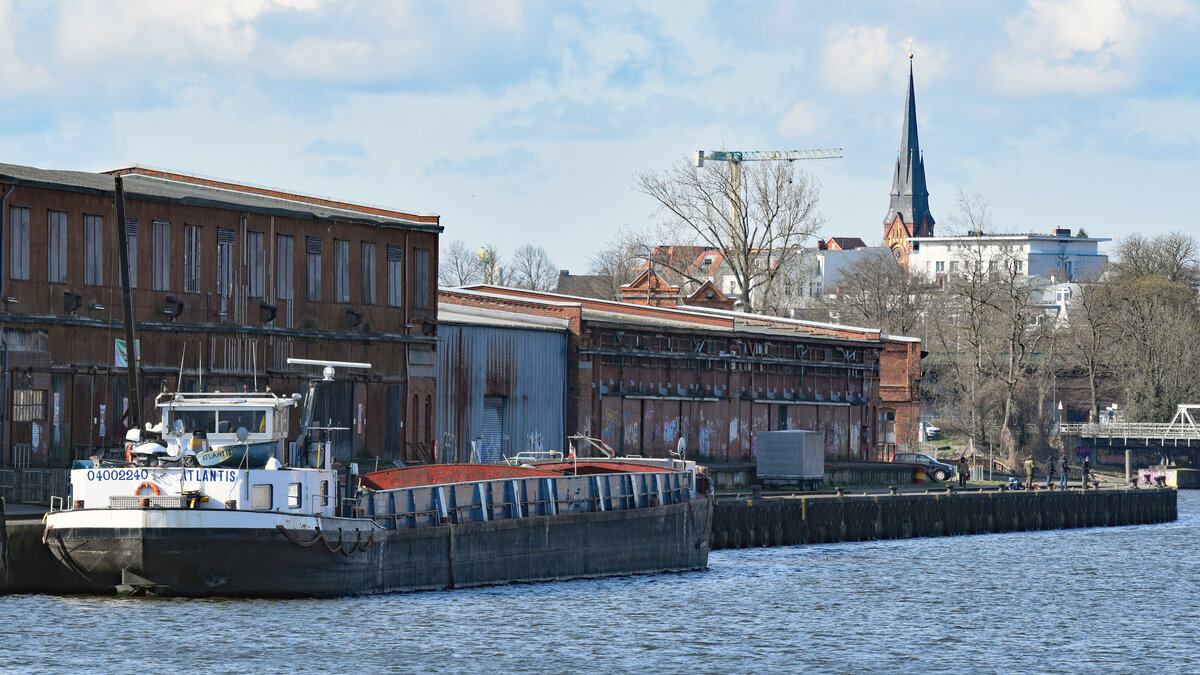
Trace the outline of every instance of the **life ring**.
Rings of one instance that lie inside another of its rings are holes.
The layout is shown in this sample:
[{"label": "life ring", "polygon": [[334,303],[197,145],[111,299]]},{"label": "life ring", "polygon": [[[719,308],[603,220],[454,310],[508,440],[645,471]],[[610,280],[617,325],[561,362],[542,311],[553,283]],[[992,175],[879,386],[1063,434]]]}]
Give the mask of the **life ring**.
[{"label": "life ring", "polygon": [[141,490],[144,488],[150,488],[153,492],[155,496],[160,496],[161,494],[160,488],[154,483],[150,481],[143,481],[138,487],[135,491],[135,496],[140,496]]}]

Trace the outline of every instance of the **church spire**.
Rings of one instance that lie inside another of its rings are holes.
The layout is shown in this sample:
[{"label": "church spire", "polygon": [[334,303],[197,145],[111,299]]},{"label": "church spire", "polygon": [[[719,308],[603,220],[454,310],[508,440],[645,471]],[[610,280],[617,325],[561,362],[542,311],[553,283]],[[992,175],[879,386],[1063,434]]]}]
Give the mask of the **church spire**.
[{"label": "church spire", "polygon": [[910,72],[899,156],[896,161],[889,213],[884,222],[886,226],[891,224],[898,214],[906,226],[909,236],[932,236],[934,220],[930,213],[923,160],[920,152],[917,125],[912,63],[912,54],[910,53]]}]

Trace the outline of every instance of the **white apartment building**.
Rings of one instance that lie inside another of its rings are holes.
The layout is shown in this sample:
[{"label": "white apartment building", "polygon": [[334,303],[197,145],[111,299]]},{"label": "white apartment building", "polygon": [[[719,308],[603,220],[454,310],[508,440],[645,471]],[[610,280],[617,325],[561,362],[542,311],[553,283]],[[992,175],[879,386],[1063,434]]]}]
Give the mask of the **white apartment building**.
[{"label": "white apartment building", "polygon": [[1099,243],[1112,240],[1108,238],[1072,236],[1070,229],[1057,229],[1050,235],[1034,234],[995,235],[976,233],[963,236],[915,237],[910,239],[912,250],[909,255],[909,270],[922,273],[941,283],[949,276],[965,271],[968,265],[978,265],[994,271],[1005,261],[1011,261],[1019,274],[1036,275],[1059,281],[1073,281],[1099,274],[1107,263],[1108,257],[1099,251]]}]

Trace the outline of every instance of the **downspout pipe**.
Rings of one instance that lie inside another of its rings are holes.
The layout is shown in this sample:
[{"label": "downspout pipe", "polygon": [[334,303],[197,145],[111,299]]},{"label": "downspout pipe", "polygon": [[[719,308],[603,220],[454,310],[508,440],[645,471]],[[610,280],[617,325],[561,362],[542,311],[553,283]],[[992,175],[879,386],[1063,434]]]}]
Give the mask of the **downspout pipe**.
[{"label": "downspout pipe", "polygon": [[[8,379],[9,375],[8,358],[8,346],[4,323],[0,321],[0,386],[0,466],[9,466],[8,456],[9,452],[8,434],[9,426]],[[7,200],[15,188],[15,183],[11,183],[0,201],[0,303],[3,303],[6,273],[4,254],[10,248],[3,245],[6,230]],[[3,312],[7,314],[7,307],[3,305]]]}]

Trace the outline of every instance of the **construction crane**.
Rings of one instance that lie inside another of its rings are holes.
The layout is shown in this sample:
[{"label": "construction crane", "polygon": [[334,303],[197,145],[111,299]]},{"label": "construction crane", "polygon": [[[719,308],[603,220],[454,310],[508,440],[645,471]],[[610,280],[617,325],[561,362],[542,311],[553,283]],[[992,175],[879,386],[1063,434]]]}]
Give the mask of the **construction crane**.
[{"label": "construction crane", "polygon": [[705,161],[726,161],[735,165],[744,161],[789,161],[813,159],[828,159],[843,158],[842,148],[831,149],[797,150],[789,151],[707,151],[699,150],[694,152],[696,168],[703,167]]},{"label": "construction crane", "polygon": [[843,157],[842,148],[828,149],[797,150],[789,151],[727,151],[723,150],[711,151],[696,150],[694,154],[695,167],[699,168],[703,167],[705,161],[724,161],[730,164],[730,177],[735,197],[740,189],[740,164],[745,161],[789,161],[812,159],[834,159]]},{"label": "construction crane", "polygon": [[789,161],[815,159],[834,159],[843,157],[842,148],[827,149],[796,150],[788,151],[727,151],[723,150],[711,151],[696,150],[694,154],[695,167],[702,168],[705,161],[723,161],[730,163],[731,218],[733,223],[739,223],[742,211],[740,201],[740,163],[747,161]]}]

